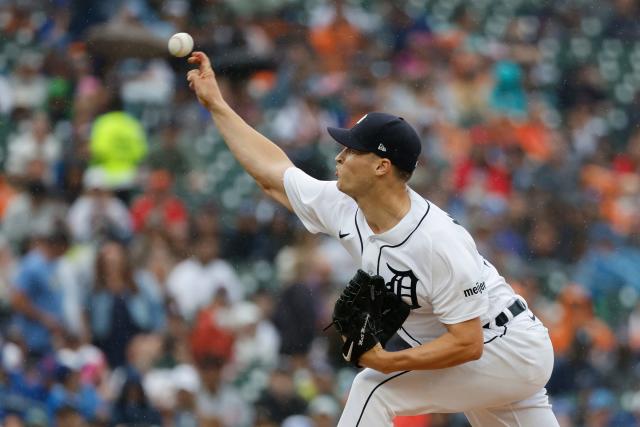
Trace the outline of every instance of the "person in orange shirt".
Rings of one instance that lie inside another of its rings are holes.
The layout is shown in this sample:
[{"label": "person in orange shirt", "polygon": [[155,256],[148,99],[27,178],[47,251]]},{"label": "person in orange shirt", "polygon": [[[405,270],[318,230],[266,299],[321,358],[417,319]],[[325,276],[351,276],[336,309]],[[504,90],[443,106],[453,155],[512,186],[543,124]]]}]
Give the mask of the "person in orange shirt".
[{"label": "person in orange shirt", "polygon": [[589,337],[594,349],[606,352],[613,350],[616,344],[615,336],[609,327],[594,314],[593,305],[587,291],[577,284],[570,284],[563,289],[558,298],[561,311],[555,322],[549,322],[550,337],[557,355],[566,355],[570,350],[578,333],[584,333]]},{"label": "person in orange shirt", "polygon": [[332,22],[324,26],[311,30],[310,35],[310,43],[322,59],[326,71],[331,72],[340,72],[345,71],[347,65],[352,57],[360,48],[362,44],[362,37],[358,29],[349,23],[344,14],[344,9],[343,0],[335,0],[335,16]]},{"label": "person in orange shirt", "polygon": [[530,158],[541,162],[548,161],[552,155],[551,151],[552,137],[551,133],[542,120],[541,116],[543,111],[541,106],[534,106],[529,115],[530,119],[522,123],[515,124],[514,129],[515,139]]},{"label": "person in orange shirt", "polygon": [[14,189],[10,184],[4,174],[0,174],[0,221],[4,216],[5,210],[15,195],[16,193]]}]

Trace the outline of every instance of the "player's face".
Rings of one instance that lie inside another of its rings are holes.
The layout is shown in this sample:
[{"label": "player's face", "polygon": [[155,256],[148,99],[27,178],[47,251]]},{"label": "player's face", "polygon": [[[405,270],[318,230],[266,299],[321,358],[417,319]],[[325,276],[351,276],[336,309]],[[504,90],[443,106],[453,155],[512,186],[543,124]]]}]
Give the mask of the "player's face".
[{"label": "player's face", "polygon": [[339,190],[355,198],[371,186],[372,179],[374,175],[375,166],[374,163],[378,157],[374,154],[360,151],[346,147],[345,146],[336,157],[336,169],[337,185]]}]

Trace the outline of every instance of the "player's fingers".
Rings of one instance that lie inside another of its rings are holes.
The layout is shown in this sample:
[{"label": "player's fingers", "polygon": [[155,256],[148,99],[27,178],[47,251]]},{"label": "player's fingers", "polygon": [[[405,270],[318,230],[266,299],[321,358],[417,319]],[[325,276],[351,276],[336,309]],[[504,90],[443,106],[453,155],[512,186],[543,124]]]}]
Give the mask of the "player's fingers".
[{"label": "player's fingers", "polygon": [[195,51],[194,53],[193,51],[191,58],[195,58],[195,60],[189,62],[195,63],[199,63],[201,71],[206,71],[210,69],[211,69],[211,63],[207,55],[204,53],[200,51]]},{"label": "player's fingers", "polygon": [[187,74],[187,80],[191,82],[198,76],[198,70],[190,70]]}]

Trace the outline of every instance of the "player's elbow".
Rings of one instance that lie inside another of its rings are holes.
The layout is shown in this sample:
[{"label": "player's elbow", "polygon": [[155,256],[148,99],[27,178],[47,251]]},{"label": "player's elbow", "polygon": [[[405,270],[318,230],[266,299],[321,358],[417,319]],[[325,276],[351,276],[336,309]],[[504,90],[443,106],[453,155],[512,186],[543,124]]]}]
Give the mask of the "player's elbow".
[{"label": "player's elbow", "polygon": [[475,341],[471,343],[467,346],[468,350],[468,355],[469,361],[479,360],[482,357],[484,348],[484,344],[482,340],[478,340],[480,341]]},{"label": "player's elbow", "polygon": [[462,360],[462,363],[464,363],[480,359],[483,353],[484,347],[483,339],[478,339],[475,337],[467,337],[469,338],[459,341],[459,354]]},{"label": "player's elbow", "polygon": [[475,318],[458,324],[448,325],[449,332],[453,338],[457,348],[456,352],[459,356],[458,360],[462,363],[480,359],[482,357],[484,346],[484,337],[479,318]]},{"label": "player's elbow", "polygon": [[473,346],[473,349],[471,353],[471,360],[477,360],[481,358],[484,351],[484,344],[481,340],[480,343]]}]

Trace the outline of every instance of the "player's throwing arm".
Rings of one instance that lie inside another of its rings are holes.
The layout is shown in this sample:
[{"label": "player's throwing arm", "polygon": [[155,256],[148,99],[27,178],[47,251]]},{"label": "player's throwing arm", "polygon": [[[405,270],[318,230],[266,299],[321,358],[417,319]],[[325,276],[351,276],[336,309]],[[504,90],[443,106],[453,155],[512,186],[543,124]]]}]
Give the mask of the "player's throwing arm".
[{"label": "player's throwing arm", "polygon": [[190,87],[195,93],[200,103],[209,111],[216,126],[230,150],[241,165],[256,181],[265,192],[286,207],[291,209],[284,190],[283,181],[284,170],[294,165],[281,149],[271,141],[247,124],[225,101],[221,92],[208,56],[204,52],[194,51],[187,61],[198,68],[188,71],[187,78]]}]

